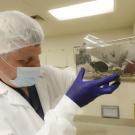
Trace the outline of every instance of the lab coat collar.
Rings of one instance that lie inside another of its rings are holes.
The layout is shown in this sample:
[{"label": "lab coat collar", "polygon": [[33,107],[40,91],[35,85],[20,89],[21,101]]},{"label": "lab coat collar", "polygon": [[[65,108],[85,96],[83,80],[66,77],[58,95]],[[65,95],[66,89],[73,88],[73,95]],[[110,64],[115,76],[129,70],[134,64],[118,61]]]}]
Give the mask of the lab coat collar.
[{"label": "lab coat collar", "polygon": [[5,95],[7,95],[8,99],[8,101],[11,105],[22,106],[32,108],[28,102],[18,93],[10,87],[5,84],[4,83],[0,81],[0,96]]}]

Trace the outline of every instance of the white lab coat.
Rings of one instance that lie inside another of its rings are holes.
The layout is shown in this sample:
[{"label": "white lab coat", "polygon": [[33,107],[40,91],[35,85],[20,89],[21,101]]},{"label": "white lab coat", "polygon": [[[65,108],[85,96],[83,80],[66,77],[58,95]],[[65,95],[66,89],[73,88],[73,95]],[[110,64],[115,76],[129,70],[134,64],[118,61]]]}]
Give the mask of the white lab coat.
[{"label": "white lab coat", "polygon": [[67,97],[63,96],[70,86],[73,81],[75,76],[74,75],[70,68],[63,70],[58,69],[51,66],[46,66],[44,69],[44,73],[43,77],[38,80],[36,86],[43,109],[43,110],[45,114],[44,122],[31,106],[21,95],[11,88],[4,84],[5,83],[0,82],[0,135],[75,135],[76,133],[76,129],[73,124],[73,118],[75,114],[76,111],[79,107]]}]

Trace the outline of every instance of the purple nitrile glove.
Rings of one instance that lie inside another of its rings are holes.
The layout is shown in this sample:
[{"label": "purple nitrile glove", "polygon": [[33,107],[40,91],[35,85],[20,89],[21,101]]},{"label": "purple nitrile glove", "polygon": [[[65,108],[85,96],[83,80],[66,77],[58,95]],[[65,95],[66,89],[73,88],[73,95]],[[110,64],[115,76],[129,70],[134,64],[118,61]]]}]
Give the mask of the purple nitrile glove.
[{"label": "purple nitrile glove", "polygon": [[[69,90],[67,91],[66,95],[79,106],[82,107],[86,105],[90,102],[92,101],[97,97],[101,95],[107,94],[111,94],[113,91],[117,89],[120,84],[119,80],[118,82],[119,76],[118,74],[114,74],[100,79],[95,80],[83,81],[83,78],[85,71],[84,67],[83,69],[82,67],[76,79],[73,83]],[[114,83],[109,86],[110,81],[111,82],[114,81]]]}]

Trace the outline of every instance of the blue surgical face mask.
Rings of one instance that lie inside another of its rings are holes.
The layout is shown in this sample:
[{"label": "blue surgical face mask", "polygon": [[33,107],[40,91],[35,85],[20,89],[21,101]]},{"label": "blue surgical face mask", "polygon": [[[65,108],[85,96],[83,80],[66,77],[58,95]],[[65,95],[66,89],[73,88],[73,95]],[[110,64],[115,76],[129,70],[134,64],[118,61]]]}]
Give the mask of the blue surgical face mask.
[{"label": "blue surgical face mask", "polygon": [[[17,67],[16,78],[12,80],[9,81],[15,86],[18,87],[24,87],[36,85],[35,84],[38,78],[42,77],[43,73],[43,67]],[[15,69],[15,67],[8,63],[5,59],[1,57],[5,63],[9,64],[8,65],[14,69]]]},{"label": "blue surgical face mask", "polygon": [[37,79],[41,77],[43,73],[43,68],[41,67],[17,67],[17,75],[15,79],[14,80],[10,80],[11,83],[17,87],[25,87],[35,85],[35,84],[37,80]]}]

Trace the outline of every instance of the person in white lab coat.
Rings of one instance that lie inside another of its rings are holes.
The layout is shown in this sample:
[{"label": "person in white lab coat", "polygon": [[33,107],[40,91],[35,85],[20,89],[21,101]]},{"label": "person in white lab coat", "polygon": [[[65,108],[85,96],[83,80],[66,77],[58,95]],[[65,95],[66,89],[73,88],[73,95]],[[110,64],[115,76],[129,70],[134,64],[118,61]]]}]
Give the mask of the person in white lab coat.
[{"label": "person in white lab coat", "polygon": [[[62,70],[56,68],[51,66],[47,66],[41,67],[39,59],[39,54],[41,53],[40,44],[42,43],[44,36],[43,31],[39,24],[34,20],[28,16],[20,12],[16,11],[7,11],[3,12],[0,12],[0,80],[0,135],[66,135],[76,135],[76,129],[73,123],[73,119],[77,110],[82,107],[93,101],[97,97],[104,94],[109,94],[113,92],[118,87],[120,83],[118,82],[119,76],[115,74],[107,77],[96,80],[90,81],[83,81],[84,69],[81,69],[77,77],[75,75],[74,71],[70,68]],[[112,85],[108,85],[110,81],[115,81]]]}]

